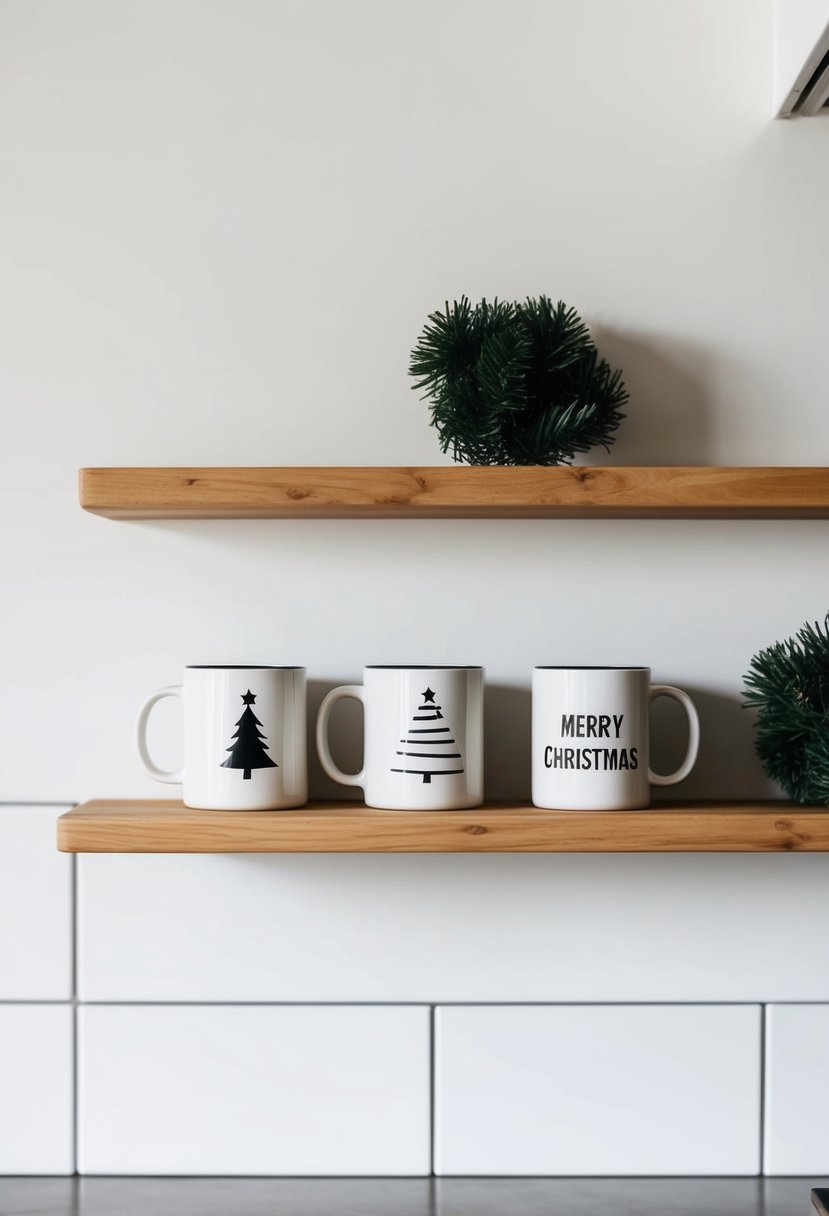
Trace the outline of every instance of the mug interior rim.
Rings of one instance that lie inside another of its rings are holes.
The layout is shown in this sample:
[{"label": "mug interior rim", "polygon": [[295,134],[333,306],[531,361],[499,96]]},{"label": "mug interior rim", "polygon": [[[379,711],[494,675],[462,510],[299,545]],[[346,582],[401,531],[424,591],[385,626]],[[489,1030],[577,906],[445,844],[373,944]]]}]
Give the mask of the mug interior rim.
[{"label": "mug interior rim", "polygon": [[627,666],[577,665],[536,665],[533,670],[541,671],[650,671],[650,668],[646,666]]},{"label": "mug interior rim", "polygon": [[235,671],[263,671],[267,670],[290,671],[303,671],[305,667],[294,665],[263,665],[241,664],[202,664],[198,665],[186,665],[185,670]]}]

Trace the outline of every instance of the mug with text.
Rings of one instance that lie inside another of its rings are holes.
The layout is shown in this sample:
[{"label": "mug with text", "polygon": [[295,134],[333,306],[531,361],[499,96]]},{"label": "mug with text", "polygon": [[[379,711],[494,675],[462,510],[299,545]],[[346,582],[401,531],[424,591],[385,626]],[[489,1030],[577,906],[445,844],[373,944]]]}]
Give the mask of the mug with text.
[{"label": "mug with text", "polygon": [[[536,806],[549,809],[602,810],[647,808],[650,804],[650,785],[671,786],[687,777],[696,762],[699,743],[699,719],[690,697],[680,689],[650,682],[649,667],[535,667],[533,675],[532,714],[532,800]],[[682,765],[671,775],[655,774],[649,767],[649,704],[658,697],[672,697],[684,707],[688,722],[688,746]]]},{"label": "mug with text", "polygon": [[[303,667],[215,665],[186,667],[183,685],[166,687],[149,696],[140,710],[137,726],[138,751],[147,770],[155,779],[167,783],[182,783],[184,804],[192,808],[235,810],[279,809],[303,806],[307,799],[306,676]],[[164,697],[178,697],[183,701],[184,758],[181,770],[168,772],[158,768],[149,756],[146,737],[148,720],[153,706]]]},{"label": "mug with text", "polygon": [[[483,668],[477,667],[430,666],[367,666],[362,685],[343,686],[330,691],[321,704],[317,724],[317,746],[321,765],[330,778],[344,785],[362,786],[367,806],[386,809],[435,810],[477,807],[483,800]],[[328,739],[329,717],[334,704],[342,698],[354,698],[364,705],[364,760],[362,770],[354,775],[341,772],[332,759]]]}]

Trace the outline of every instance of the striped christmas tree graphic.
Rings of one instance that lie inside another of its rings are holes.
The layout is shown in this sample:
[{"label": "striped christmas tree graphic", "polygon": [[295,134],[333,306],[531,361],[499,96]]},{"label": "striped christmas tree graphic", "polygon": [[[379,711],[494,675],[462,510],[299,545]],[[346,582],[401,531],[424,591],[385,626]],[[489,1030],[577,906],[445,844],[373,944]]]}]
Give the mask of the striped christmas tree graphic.
[{"label": "striped christmas tree graphic", "polygon": [[424,784],[431,783],[433,776],[460,774],[464,772],[461,753],[449,727],[445,723],[440,705],[435,702],[436,693],[428,687],[421,695],[421,703],[412,717],[406,735],[400,739],[401,749],[396,752],[398,766],[393,766],[391,772],[421,775]]}]

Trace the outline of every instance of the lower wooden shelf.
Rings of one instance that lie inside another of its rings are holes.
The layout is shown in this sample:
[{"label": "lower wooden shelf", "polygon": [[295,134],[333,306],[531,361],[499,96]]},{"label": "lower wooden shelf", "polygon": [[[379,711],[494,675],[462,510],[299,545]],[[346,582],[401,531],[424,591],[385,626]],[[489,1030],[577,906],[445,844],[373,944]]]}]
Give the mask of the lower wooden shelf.
[{"label": "lower wooden shelf", "polygon": [[179,801],[95,801],[83,803],[58,818],[57,847],[67,853],[231,853],[252,852],[297,853],[568,852],[766,852],[829,851],[829,809],[797,806],[786,802],[673,802],[638,811],[584,812],[539,810],[528,804],[490,803],[474,810],[429,812],[375,810],[353,801],[318,801],[296,810],[256,812],[205,811],[187,808]]}]

